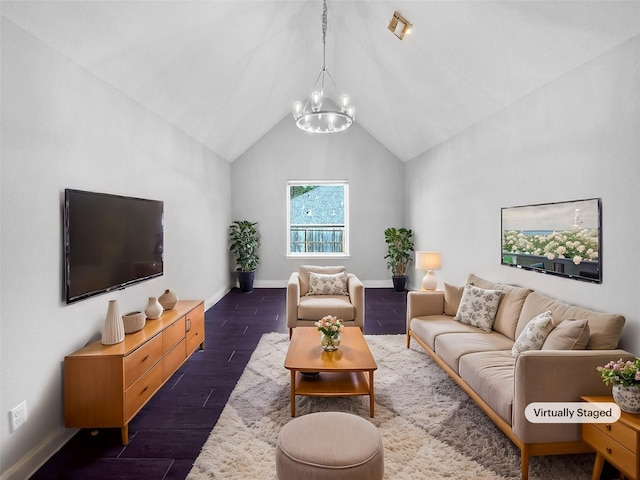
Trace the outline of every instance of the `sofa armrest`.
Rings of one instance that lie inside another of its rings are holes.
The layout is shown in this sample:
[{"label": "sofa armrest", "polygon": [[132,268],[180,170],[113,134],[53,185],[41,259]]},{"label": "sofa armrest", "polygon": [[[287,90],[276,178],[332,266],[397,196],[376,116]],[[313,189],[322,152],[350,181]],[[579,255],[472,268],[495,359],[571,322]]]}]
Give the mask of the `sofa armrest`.
[{"label": "sofa armrest", "polygon": [[354,308],[355,309],[354,316],[355,325],[363,329],[364,327],[365,293],[364,283],[354,274],[349,273],[347,276],[347,285],[350,301]]},{"label": "sofa armrest", "polygon": [[298,321],[298,306],[300,299],[300,285],[298,272],[293,272],[290,276],[287,284],[286,299],[286,310],[287,328],[295,328]]},{"label": "sofa armrest", "polygon": [[559,438],[550,439],[548,425],[529,423],[525,417],[525,409],[531,402],[578,402],[583,395],[610,395],[611,387],[605,385],[595,367],[604,365],[611,360],[624,359],[635,359],[634,355],[620,349],[615,350],[535,350],[522,352],[517,358],[514,373],[514,391],[512,428],[515,434],[526,443],[546,443],[552,441],[571,441],[579,439],[579,424],[559,424],[554,434],[558,434]]},{"label": "sofa armrest", "polygon": [[407,293],[406,328],[408,333],[410,324],[412,318],[431,315],[442,315],[444,312],[444,292],[440,291],[412,291]]}]

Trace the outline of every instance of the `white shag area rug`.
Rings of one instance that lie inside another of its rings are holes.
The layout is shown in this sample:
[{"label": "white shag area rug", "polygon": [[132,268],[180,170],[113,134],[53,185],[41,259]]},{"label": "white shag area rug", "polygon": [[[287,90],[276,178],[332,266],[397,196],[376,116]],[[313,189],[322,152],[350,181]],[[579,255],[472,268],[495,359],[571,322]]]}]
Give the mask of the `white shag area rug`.
[{"label": "white shag area rug", "polygon": [[[483,480],[520,478],[520,452],[491,421],[415,342],[407,350],[405,335],[367,335],[366,338],[378,366],[375,376],[375,418],[369,418],[369,397],[318,398],[296,396],[296,416],[322,411],[341,411],[356,414],[371,421],[381,432],[385,452],[385,479],[413,480],[420,479]],[[221,479],[276,479],[275,460],[275,444],[281,428],[290,420],[290,372],[282,366],[289,343],[287,334],[271,333],[262,337],[186,480]],[[532,457],[530,461],[530,480],[590,480],[594,455]]]}]

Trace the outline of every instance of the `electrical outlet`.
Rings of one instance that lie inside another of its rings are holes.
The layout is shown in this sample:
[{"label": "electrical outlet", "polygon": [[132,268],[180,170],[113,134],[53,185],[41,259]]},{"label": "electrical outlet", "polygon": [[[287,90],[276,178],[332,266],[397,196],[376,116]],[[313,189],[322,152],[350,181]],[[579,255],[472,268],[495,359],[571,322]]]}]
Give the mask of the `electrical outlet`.
[{"label": "electrical outlet", "polygon": [[10,424],[11,432],[15,431],[25,423],[27,422],[28,416],[26,401],[25,400],[15,407],[9,411],[10,420]]}]

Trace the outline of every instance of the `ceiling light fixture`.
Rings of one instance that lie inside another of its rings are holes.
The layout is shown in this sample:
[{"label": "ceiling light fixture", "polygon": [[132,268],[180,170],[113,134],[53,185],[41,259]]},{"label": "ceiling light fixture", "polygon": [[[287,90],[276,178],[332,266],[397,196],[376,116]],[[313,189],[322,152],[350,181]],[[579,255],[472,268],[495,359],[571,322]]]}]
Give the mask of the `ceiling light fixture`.
[{"label": "ceiling light fixture", "polygon": [[411,29],[413,25],[397,11],[394,11],[393,16],[387,28],[394,33],[401,41],[405,35],[410,33]]},{"label": "ceiling light fixture", "polygon": [[[311,94],[304,104],[300,100],[294,103],[293,116],[299,129],[312,133],[332,133],[345,130],[351,126],[355,118],[355,108],[350,102],[349,95],[341,93],[326,66],[326,42],[327,20],[327,2],[323,0],[322,26],[323,38],[323,62],[321,70],[313,86]],[[325,85],[325,78],[328,78],[338,94],[339,102],[331,101],[325,91],[325,87],[331,87],[328,81]],[[339,104],[339,108],[335,106]]]}]

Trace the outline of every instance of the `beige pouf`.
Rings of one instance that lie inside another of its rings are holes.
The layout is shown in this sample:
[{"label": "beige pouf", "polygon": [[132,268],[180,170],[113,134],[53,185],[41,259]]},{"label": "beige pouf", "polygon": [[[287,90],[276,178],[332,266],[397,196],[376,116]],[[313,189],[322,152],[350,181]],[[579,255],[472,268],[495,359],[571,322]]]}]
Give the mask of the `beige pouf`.
[{"label": "beige pouf", "polygon": [[308,414],[294,419],[282,428],[277,441],[276,450],[276,472],[279,480],[321,480],[325,479],[338,480],[369,480],[382,479],[384,471],[384,452],[381,437],[376,427],[366,420],[356,415],[338,412],[323,412]]}]

